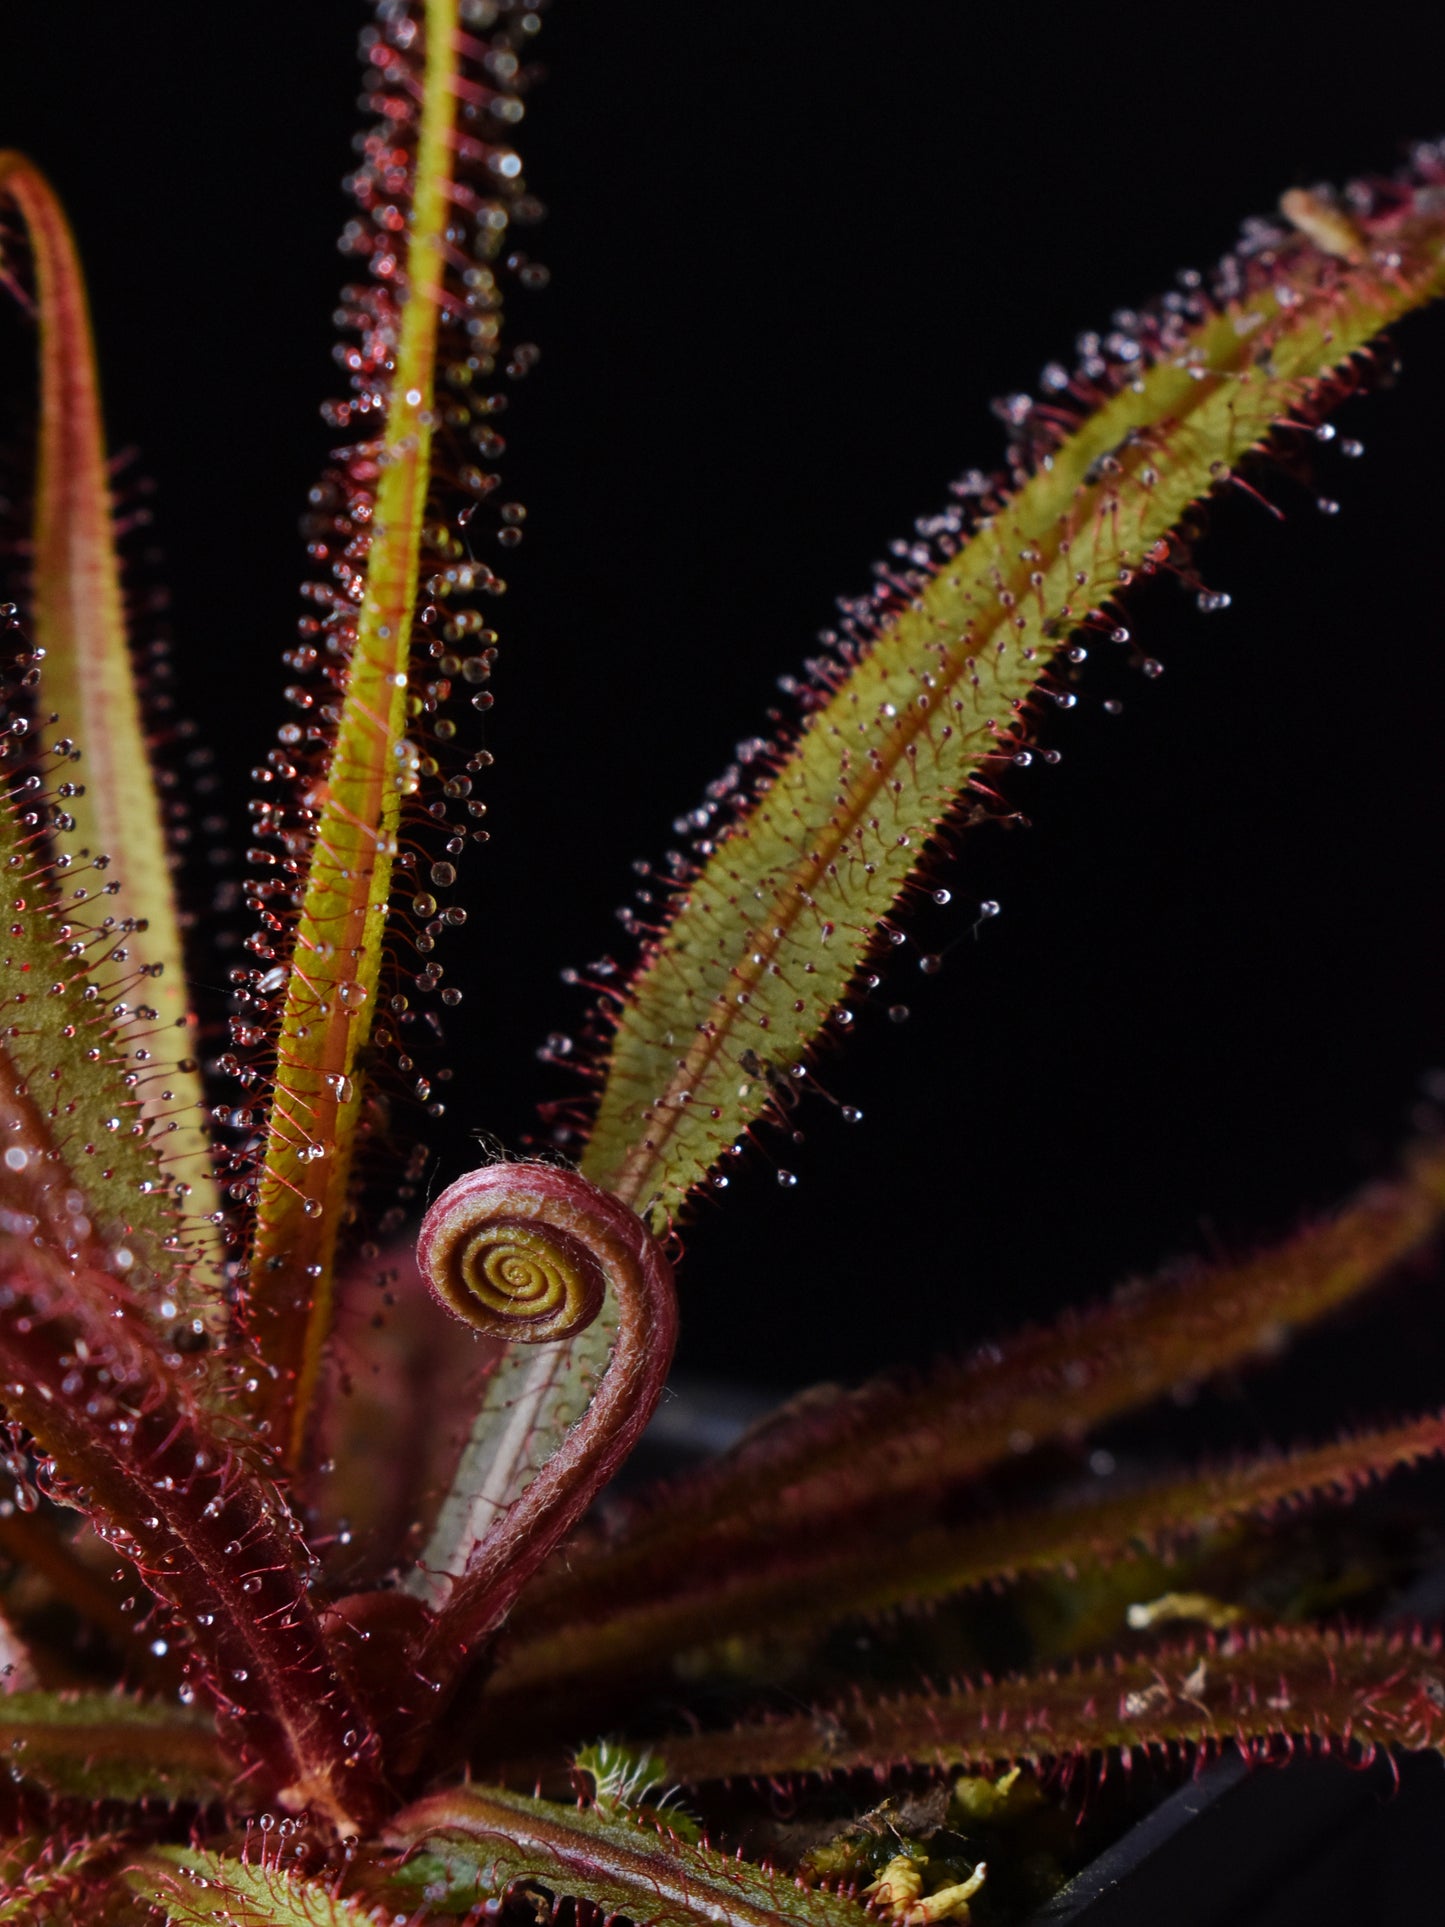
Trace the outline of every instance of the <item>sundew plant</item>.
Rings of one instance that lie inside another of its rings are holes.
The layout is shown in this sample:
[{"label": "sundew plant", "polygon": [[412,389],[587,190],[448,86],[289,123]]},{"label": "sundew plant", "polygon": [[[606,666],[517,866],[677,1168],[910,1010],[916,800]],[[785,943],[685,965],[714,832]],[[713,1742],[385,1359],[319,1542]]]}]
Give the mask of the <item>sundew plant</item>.
[{"label": "sundew plant", "polygon": [[[1445,1438],[1435,1407],[1316,1398],[1298,1438],[1207,1455],[1180,1418],[1153,1463],[1091,1442],[1135,1413],[1271,1362],[1289,1340],[1429,1262],[1445,1196],[1445,1156],[1429,1115],[1354,1194],[1252,1252],[1220,1252],[961,1356],[939,1341],[856,1388],[819,1387],[670,1482],[603,1498],[665,1390],[694,1228],[766,1182],[805,1209],[813,1118],[866,1131],[846,1083],[854,1036],[910,1019],[902,982],[957,978],[1003,912],[967,871],[973,846],[1016,842],[1024,789],[1061,760],[1059,724],[1091,706],[1101,729],[1164,672],[1134,614],[1167,586],[1203,615],[1228,612],[1203,535],[1214,505],[1334,518],[1330,461],[1355,459],[1358,399],[1394,378],[1391,330],[1445,285],[1445,148],[1417,143],[1399,169],[1335,188],[1293,185],[1219,263],[1106,320],[995,409],[1007,442],[996,468],[966,466],[783,671],[781,695],[697,796],[664,804],[656,854],[619,867],[620,918],[558,987],[535,1120],[507,1142],[487,1102],[487,1042],[506,1030],[485,957],[529,944],[528,903],[569,880],[540,865],[510,913],[477,881],[509,833],[490,792],[528,512],[509,479],[545,334],[545,268],[526,146],[543,12],[521,0],[380,0],[362,36],[362,128],[352,155],[327,460],[304,505],[305,583],[278,681],[283,721],[257,742],[230,860],[211,754],[177,709],[146,538],[146,496],[107,450],[81,264],[41,156],[0,155],[0,259],[14,355],[0,826],[0,1402],[9,1493],[0,1512],[2,1919],[417,1923],[573,1905],[641,1922],[898,1923],[1016,1917],[1174,1776],[1234,1746],[1257,1761],[1439,1750],[1445,1699],[1437,1636],[1395,1609],[1439,1552],[1425,1506],[1389,1498]],[[967,1155],[953,1185],[859,1184],[858,1218],[890,1241],[884,1273],[857,1284],[808,1266],[806,1229],[771,1283],[824,1324],[967,1283]],[[590,889],[602,801],[585,796],[576,833]],[[652,726],[681,738],[662,677],[647,692]],[[767,1317],[744,1342],[767,1380]]]}]

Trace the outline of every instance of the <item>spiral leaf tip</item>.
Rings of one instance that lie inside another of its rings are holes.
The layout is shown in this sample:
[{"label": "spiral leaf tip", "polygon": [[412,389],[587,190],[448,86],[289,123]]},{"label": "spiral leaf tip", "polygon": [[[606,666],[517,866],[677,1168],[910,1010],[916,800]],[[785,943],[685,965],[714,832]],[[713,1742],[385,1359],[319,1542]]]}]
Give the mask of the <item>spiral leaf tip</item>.
[{"label": "spiral leaf tip", "polygon": [[577,1174],[548,1165],[504,1162],[481,1167],[458,1180],[435,1201],[423,1221],[417,1248],[418,1264],[440,1302],[480,1333],[505,1340],[544,1344],[568,1338],[592,1324],[620,1267],[669,1270],[659,1247],[641,1220],[609,1194]]}]

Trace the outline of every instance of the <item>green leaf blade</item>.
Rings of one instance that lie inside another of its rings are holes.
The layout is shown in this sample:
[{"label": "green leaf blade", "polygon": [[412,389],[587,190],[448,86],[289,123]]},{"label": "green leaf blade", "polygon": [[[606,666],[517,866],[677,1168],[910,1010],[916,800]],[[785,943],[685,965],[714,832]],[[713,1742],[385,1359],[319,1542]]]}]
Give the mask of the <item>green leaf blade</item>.
[{"label": "green leaf blade", "polygon": [[788,1876],[676,1837],[660,1829],[493,1788],[466,1787],[430,1796],[400,1815],[388,1831],[389,1844],[426,1853],[425,1878],[441,1877],[458,1898],[482,1899],[532,1881],[557,1894],[584,1898],[608,1914],[658,1927],[862,1927],[871,1917],[854,1900],[805,1887]]},{"label": "green leaf blade", "polygon": [[211,1802],[226,1797],[235,1770],[217,1742],[211,1718],[182,1708],[132,1700],[118,1694],[23,1692],[0,1698],[0,1749],[23,1780],[56,1794],[90,1800]]},{"label": "green leaf blade", "polygon": [[[170,1302],[169,1327],[182,1310],[208,1320],[214,1315],[211,1294],[189,1261],[190,1245],[133,1070],[133,1052],[149,1034],[149,1007],[117,996],[104,953],[115,945],[101,922],[113,899],[85,886],[62,899],[45,843],[43,813],[35,806],[34,773],[22,740],[9,736],[0,741],[0,895],[7,913],[0,948],[0,1007],[5,1035],[0,1043],[0,1116],[12,1153],[0,1175],[0,1197],[63,1262],[80,1258],[138,1287],[160,1322],[159,1303]],[[85,959],[97,947],[103,956],[92,965]]]},{"label": "green leaf blade", "polygon": [[127,944],[131,962],[150,966],[144,997],[156,1007],[157,1050],[168,1093],[144,1092],[146,1115],[166,1118],[165,1158],[169,1180],[186,1188],[187,1240],[212,1290],[220,1252],[212,1219],[219,1205],[203,1118],[204,1093],[191,1052],[195,1034],[161,804],[154,780],[129,645],[115,541],[98,381],[85,288],[69,227],[48,182],[24,156],[0,153],[0,199],[14,206],[28,231],[35,271],[41,378],[31,601],[32,640],[45,657],[39,703],[58,720],[44,731],[46,747],[71,738],[81,750],[79,793],[67,801],[74,828],[63,833],[59,845],[79,857],[101,855],[115,862],[117,889],[108,907],[116,917],[138,923]]},{"label": "green leaf blade", "polygon": [[310,1880],[273,1862],[257,1863],[194,1848],[160,1848],[134,1863],[125,1873],[129,1887],[163,1914],[169,1927],[365,1927],[383,1916],[378,1908],[334,1893],[332,1881]]},{"label": "green leaf blade", "polygon": [[360,1057],[370,1032],[379,978],[401,804],[416,758],[407,741],[409,675],[425,512],[431,477],[438,333],[443,313],[442,269],[452,205],[457,60],[454,9],[448,0],[427,0],[424,17],[426,61],[407,246],[407,265],[357,633],[315,830],[278,1041],[276,1087],[261,1181],[250,1304],[261,1348],[277,1372],[272,1400],[274,1422],[293,1465],[299,1457],[331,1321],[331,1276],[351,1175],[351,1158],[362,1102]]},{"label": "green leaf blade", "polygon": [[1156,565],[1156,545],[1280,423],[1321,401],[1333,373],[1393,319],[1441,292],[1444,217],[1426,196],[1371,223],[1358,261],[1346,264],[1297,234],[1236,265],[1239,287],[1192,325],[1162,326],[1150,353],[928,580],[920,578],[852,671],[808,720],[746,817],[720,839],[634,983],[617,1022],[605,1085],[582,1169],[645,1214],[666,1222],[769,1106],[773,1080],[805,1056],[824,1027],[840,1022],[853,981],[939,827],[992,760],[1011,752],[1046,669],[1079,624],[1108,611],[1134,574]]}]

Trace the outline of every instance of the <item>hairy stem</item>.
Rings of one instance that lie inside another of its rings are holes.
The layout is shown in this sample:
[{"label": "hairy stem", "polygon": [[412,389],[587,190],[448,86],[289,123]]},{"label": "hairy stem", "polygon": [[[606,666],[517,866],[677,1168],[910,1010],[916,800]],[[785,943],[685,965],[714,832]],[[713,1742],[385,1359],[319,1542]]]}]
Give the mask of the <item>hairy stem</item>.
[{"label": "hairy stem", "polygon": [[23,1692],[0,1699],[0,1746],[19,1775],[55,1793],[96,1801],[159,1798],[209,1803],[224,1796],[234,1770],[205,1715],[172,1706],[140,1703],[115,1694],[91,1693],[75,1695]]}]

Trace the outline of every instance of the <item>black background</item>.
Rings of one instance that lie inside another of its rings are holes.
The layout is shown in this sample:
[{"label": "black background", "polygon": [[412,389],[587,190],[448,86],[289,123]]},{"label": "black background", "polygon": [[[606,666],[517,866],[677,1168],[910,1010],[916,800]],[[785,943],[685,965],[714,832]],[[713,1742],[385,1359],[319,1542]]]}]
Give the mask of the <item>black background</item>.
[{"label": "black background", "polygon": [[[1026,386],[1084,330],[1211,259],[1287,185],[1394,166],[1405,140],[1445,128],[1437,46],[1384,6],[1349,38],[1326,34],[1314,9],[865,7],[848,0],[793,0],[767,8],[571,0],[555,9],[538,49],[552,72],[524,127],[529,180],[553,210],[535,248],[554,276],[525,319],[544,357],[510,423],[509,488],[531,511],[501,616],[489,849],[471,861],[469,939],[442,952],[450,980],[465,984],[443,1176],[461,1169],[472,1126],[516,1143],[559,1080],[534,1061],[536,1044],[581,1015],[558,969],[626,946],[612,912],[714,775],[889,540],[944,503],[949,477],[1002,455],[989,397]],[[1234,607],[1202,618],[1182,592],[1149,593],[1131,619],[1163,678],[1097,664],[1078,710],[1048,726],[1063,763],[1010,786],[1033,830],[976,832],[945,876],[955,902],[917,923],[849,1054],[821,1064],[821,1080],[867,1116],[853,1129],[820,1100],[800,1112],[807,1143],[774,1148],[801,1182],[785,1192],[761,1154],[686,1228],[684,1367],[780,1388],[920,1358],[987,1336],[1183,1253],[1244,1250],[1380,1169],[1410,1125],[1424,1071],[1445,1061],[1438,941],[1442,847],[1444,315],[1401,327],[1402,380],[1341,420],[1368,445],[1362,462],[1322,449],[1312,491],[1276,479],[1285,527],[1243,498],[1218,508],[1203,565]],[[67,198],[90,269],[114,442],[142,447],[174,587],[183,699],[223,759],[240,837],[248,771],[272,738],[302,563],[295,519],[327,445],[316,404],[340,387],[329,356],[356,82],[353,0],[225,11],[178,0],[123,7],[7,2],[0,20],[0,139],[33,152]],[[1392,1404],[1439,1393],[1427,1331],[1383,1318],[1280,1404],[1257,1386],[1257,1430],[1355,1415],[1361,1358],[1382,1366]],[[949,945],[944,973],[923,978],[917,956]],[[971,937],[980,899],[1003,913]]]}]

